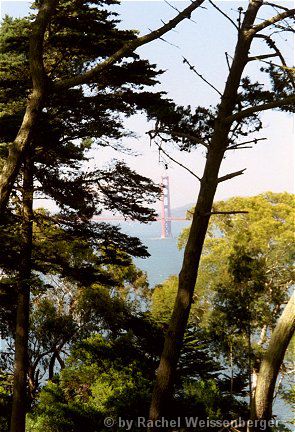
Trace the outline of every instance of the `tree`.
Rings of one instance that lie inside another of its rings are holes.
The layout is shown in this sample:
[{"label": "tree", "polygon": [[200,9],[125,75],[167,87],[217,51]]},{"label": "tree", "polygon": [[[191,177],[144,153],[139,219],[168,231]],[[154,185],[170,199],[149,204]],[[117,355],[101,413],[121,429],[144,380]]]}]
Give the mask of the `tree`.
[{"label": "tree", "polygon": [[24,430],[25,426],[26,398],[26,389],[28,362],[28,354],[27,350],[29,330],[30,291],[31,266],[32,254],[33,205],[33,163],[29,151],[25,159],[23,175],[22,200],[22,218],[21,231],[22,233],[20,267],[17,285],[17,304],[16,319],[15,342],[14,382],[13,383],[13,398],[11,420],[11,431]]},{"label": "tree", "polygon": [[268,69],[272,83],[272,91],[263,91],[259,83],[251,84],[249,78],[243,76],[246,67],[249,62],[259,59],[259,55],[251,58],[249,54],[253,41],[258,38],[264,40],[275,51],[268,54],[262,58],[275,55],[281,57],[271,36],[262,34],[262,30],[266,31],[273,25],[281,25],[282,20],[294,16],[294,9],[283,8],[283,11],[272,17],[257,24],[255,23],[258,12],[264,4],[262,0],[250,0],[239,27],[234,23],[238,31],[238,38],[232,62],[229,66],[229,71],[224,90],[221,95],[220,102],[216,108],[205,109],[200,108],[194,113],[183,118],[183,122],[158,121],[156,130],[150,133],[153,138],[173,139],[184,142],[183,148],[188,148],[201,143],[206,149],[206,161],[203,175],[200,179],[200,190],[184,255],[183,265],[179,277],[178,291],[171,320],[167,331],[162,354],[158,370],[151,404],[150,415],[151,419],[155,420],[164,413],[172,394],[176,368],[193,298],[202,250],[212,210],[213,200],[218,183],[242,174],[243,170],[221,177],[217,176],[226,150],[243,147],[244,142],[239,140],[244,136],[255,132],[262,127],[257,113],[270,109],[279,108],[292,112],[294,108],[294,81],[293,70],[288,68],[270,65]]},{"label": "tree", "polygon": [[[263,358],[270,336],[273,332],[282,310],[289,297],[289,293],[294,281],[293,261],[294,257],[293,226],[294,198],[292,194],[268,192],[254,197],[236,197],[223,201],[214,203],[213,210],[216,214],[211,218],[200,264],[200,276],[196,284],[196,291],[188,325],[191,333],[193,328],[204,331],[203,344],[210,347],[211,356],[221,359],[221,364],[225,369],[223,373],[228,376],[231,395],[238,392],[237,380],[250,402],[255,392],[255,375]],[[173,302],[177,292],[177,276],[172,276],[161,286],[154,289],[152,300],[152,309],[158,319],[164,317],[167,323],[171,315]],[[185,228],[179,239],[179,246],[184,248],[189,232],[189,228]],[[180,356],[179,369],[183,369],[182,361]],[[234,213],[242,208],[245,213]],[[194,210],[187,213],[190,219]],[[187,351],[185,342],[182,352]],[[287,368],[280,364],[280,370]],[[250,418],[247,411],[245,419]],[[276,344],[277,349],[282,345]]]},{"label": "tree", "polygon": [[[145,291],[147,287],[146,277],[132,265],[128,251],[130,239],[126,238],[126,251],[121,240],[119,250],[115,236],[118,232],[114,228],[112,241],[105,242],[99,230],[95,241],[95,230],[89,230],[92,236],[88,240],[80,234],[75,239],[72,234],[55,225],[44,211],[38,211],[34,218],[34,230],[32,264],[32,273],[29,281],[32,292],[28,352],[26,352],[27,367],[24,386],[28,388],[28,395],[24,395],[21,401],[26,413],[38,394],[42,380],[54,377],[57,362],[62,368],[69,349],[78,337],[86,337],[94,332],[117,331],[122,328],[128,331],[133,330],[135,334],[142,332],[151,333],[148,327],[148,322],[142,323],[133,311],[124,304],[123,297],[132,296],[134,309],[134,298],[141,297],[141,290]],[[8,344],[1,356],[1,370],[5,374],[12,369],[15,348],[12,341],[15,334],[16,309],[15,296],[17,285],[12,264],[17,268],[20,256],[15,255],[15,262],[2,255],[1,267],[4,268],[6,258],[6,280],[1,287],[1,300],[6,299],[5,315],[1,315],[1,324],[5,330],[2,334]],[[14,244],[6,238],[5,244],[8,250],[18,247],[21,252],[17,237]],[[138,246],[138,253],[144,252],[139,242],[133,239]],[[111,254],[106,253],[108,248],[112,250]],[[8,263],[11,271],[8,276]],[[134,243],[131,247],[135,253]],[[11,313],[7,314],[9,308]]]},{"label": "tree", "polygon": [[[86,327],[81,327],[69,348],[69,355],[63,358],[65,364],[41,390],[36,397],[34,405],[28,416],[28,430],[39,431],[45,428],[50,432],[57,428],[61,432],[71,429],[78,432],[83,426],[87,431],[108,430],[103,421],[106,417],[121,418],[130,421],[138,417],[147,417],[155,367],[163,338],[163,331],[156,318],[148,311],[143,314],[140,310],[140,303],[136,309],[132,298],[124,304],[119,297],[111,295],[108,290],[98,286],[93,286],[83,291],[75,306],[76,312],[82,310],[79,320],[85,315],[84,322],[88,323],[89,335]],[[244,408],[243,404],[228,397],[223,380],[217,378],[221,366],[208,359],[207,349],[202,349],[203,341],[194,334],[187,338],[187,346],[182,358],[181,369],[182,373],[177,383],[177,397],[173,402],[168,418],[175,418],[179,416],[198,414],[205,417],[228,419],[228,406],[234,412],[240,412]],[[41,314],[37,324],[42,334],[49,334],[45,330],[47,326]],[[202,365],[201,370],[194,367],[196,357]],[[140,426],[134,424],[131,430],[143,430]],[[124,292],[127,288],[122,287],[118,292],[124,297]],[[201,377],[200,383],[196,383],[196,377]],[[118,426],[118,430],[124,430],[124,426]],[[39,331],[37,335],[40,341]]]},{"label": "tree", "polygon": [[39,116],[42,110],[46,105],[45,99],[47,95],[85,84],[99,83],[99,85],[104,82],[103,75],[107,72],[119,61],[130,56],[136,48],[159,38],[168,31],[172,29],[180,22],[184,19],[190,17],[191,13],[202,4],[204,0],[198,0],[193,2],[168,23],[144,36],[135,38],[134,34],[129,33],[129,38],[124,39],[111,53],[107,53],[102,56],[102,61],[93,66],[96,59],[84,58],[84,67],[69,75],[63,76],[61,80],[49,76],[43,61],[46,29],[50,28],[51,19],[60,5],[57,0],[47,0],[42,3],[31,28],[30,37],[29,62],[32,85],[31,93],[28,99],[25,113],[20,128],[14,141],[9,149],[9,154],[2,171],[0,179],[0,211],[2,213],[6,206],[15,180],[20,168],[25,152],[30,144],[33,132],[38,122]]}]

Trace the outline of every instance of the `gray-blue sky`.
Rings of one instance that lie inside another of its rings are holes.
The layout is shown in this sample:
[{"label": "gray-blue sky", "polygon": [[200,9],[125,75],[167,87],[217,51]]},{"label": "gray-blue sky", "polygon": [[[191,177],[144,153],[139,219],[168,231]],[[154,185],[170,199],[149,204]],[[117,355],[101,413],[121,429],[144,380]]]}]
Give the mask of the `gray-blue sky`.
[{"label": "gray-blue sky", "polygon": [[[233,53],[236,36],[235,28],[207,3],[207,9],[199,9],[191,16],[195,22],[186,20],[175,29],[165,36],[166,42],[159,40],[140,48],[138,52],[144,57],[157,64],[159,68],[166,70],[157,89],[167,91],[168,95],[180,104],[195,106],[215,104],[218,100],[218,95],[195,75],[182,62],[183,55],[212,83],[222,91],[226,77],[227,67],[224,52]],[[235,195],[252,195],[268,190],[293,192],[293,155],[292,146],[294,135],[293,116],[277,112],[269,112],[262,115],[265,128],[260,136],[267,137],[267,141],[263,141],[252,149],[229,152],[223,164],[221,175],[247,167],[246,173],[242,176],[221,184],[217,193],[217,199],[223,199]],[[141,155],[136,157],[121,155],[111,150],[101,151],[94,154],[93,164],[99,165],[113,158],[125,159],[132,168],[158,182],[163,171],[163,165],[158,163],[158,153],[155,147],[150,147],[146,132],[153,125],[148,125],[143,115],[137,115],[127,121],[126,125],[138,135],[137,139],[126,139],[125,143]],[[123,27],[137,29],[144,33],[161,25],[161,18],[165,21],[175,15],[175,11],[163,1],[124,1],[114,9],[120,13]],[[172,191],[172,206],[178,206],[195,201],[198,189],[198,184],[195,178],[174,163],[168,170]],[[201,175],[204,161],[203,150],[201,149],[191,154],[186,154],[172,150],[171,155],[197,173]],[[2,15],[23,16],[28,10],[28,2],[1,0]],[[219,5],[236,19],[238,7],[247,4],[243,1],[220,1]],[[280,40],[280,44],[292,64],[293,44],[291,40]],[[261,79],[253,65],[246,71],[256,79]],[[186,6],[187,2],[178,1],[174,4],[180,9]],[[270,8],[261,13],[261,18],[265,18]],[[267,52],[266,46],[263,52]]]}]

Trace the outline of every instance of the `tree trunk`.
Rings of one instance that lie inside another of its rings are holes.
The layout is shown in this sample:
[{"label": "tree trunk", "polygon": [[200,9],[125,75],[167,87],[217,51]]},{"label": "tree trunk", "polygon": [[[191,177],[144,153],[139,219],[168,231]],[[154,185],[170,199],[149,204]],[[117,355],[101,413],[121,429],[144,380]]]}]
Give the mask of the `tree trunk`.
[{"label": "tree trunk", "polygon": [[54,351],[50,360],[49,364],[48,375],[48,379],[51,380],[53,379],[54,375],[54,369],[55,363],[57,356],[57,355],[56,351]]},{"label": "tree trunk", "polygon": [[25,432],[25,420],[27,400],[26,393],[28,365],[28,345],[29,323],[30,301],[30,288],[31,266],[32,244],[32,230],[33,212],[32,208],[33,200],[33,168],[30,153],[25,158],[23,180],[23,203],[22,240],[21,257],[18,286],[15,346],[14,380],[13,385],[13,399],[10,432]]},{"label": "tree trunk", "polygon": [[37,123],[38,117],[42,109],[46,90],[46,76],[44,71],[43,58],[43,46],[44,36],[49,20],[55,9],[57,0],[46,0],[43,3],[32,26],[32,30],[30,40],[30,50],[29,54],[30,60],[30,67],[32,82],[32,92],[28,100],[24,118],[15,140],[10,146],[9,153],[0,177],[0,215],[4,212],[12,189],[16,178],[30,143],[34,129]]},{"label": "tree trunk", "polygon": [[[294,333],[295,327],[295,295],[294,292],[285,308],[272,334],[268,348],[265,354],[260,367],[257,382],[255,393],[252,406],[252,411],[251,416],[252,420],[262,420],[269,421],[272,416],[272,405],[276,381],[283,361],[286,350]],[[256,431],[265,430],[257,426],[254,430]]]},{"label": "tree trunk", "polygon": [[[227,118],[232,114],[236,104],[238,90],[241,77],[248,60],[248,54],[253,37],[251,29],[259,9],[262,4],[261,0],[251,0],[247,9],[239,35],[232,64],[221,100],[210,144],[208,150],[207,159],[201,183],[200,190],[184,255],[183,264],[179,276],[178,291],[172,315],[166,336],[159,366],[156,375],[156,381],[153,392],[150,410],[150,418],[153,423],[166,413],[171,399],[175,377],[176,368],[182,344],[191,306],[198,270],[201,255],[216,189],[218,184],[218,175],[220,167],[227,145],[228,136],[231,125]],[[151,430],[160,430],[152,427]]]}]

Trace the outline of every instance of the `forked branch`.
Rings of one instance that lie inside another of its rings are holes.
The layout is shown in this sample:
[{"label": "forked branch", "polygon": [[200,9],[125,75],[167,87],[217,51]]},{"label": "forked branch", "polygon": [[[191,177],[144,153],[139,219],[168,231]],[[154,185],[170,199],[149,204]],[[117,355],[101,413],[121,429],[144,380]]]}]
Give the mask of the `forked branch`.
[{"label": "forked branch", "polygon": [[189,68],[200,78],[208,85],[214,90],[221,96],[222,96],[222,93],[212,84],[207,80],[196,70],[195,66],[193,66],[184,56],[183,59],[183,63],[184,63],[188,64]]}]

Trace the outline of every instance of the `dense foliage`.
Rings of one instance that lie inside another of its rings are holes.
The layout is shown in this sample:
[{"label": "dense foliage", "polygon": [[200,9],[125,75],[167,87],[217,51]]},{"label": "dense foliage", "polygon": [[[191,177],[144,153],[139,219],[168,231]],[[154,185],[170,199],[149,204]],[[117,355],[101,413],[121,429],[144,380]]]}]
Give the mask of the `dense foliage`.
[{"label": "dense foliage", "polygon": [[[236,381],[247,393],[250,378],[259,368],[260,361],[272,331],[284,305],[288,301],[294,282],[294,253],[293,230],[294,196],[287,193],[273,193],[269,192],[255,197],[237,197],[214,204],[214,211],[218,212],[243,211],[247,213],[235,214],[215,214],[211,219],[200,267],[200,273],[197,284],[197,293],[190,317],[189,325],[201,327],[205,335],[206,344],[210,343],[211,351],[227,365],[226,373],[231,383],[231,391],[235,393]],[[173,276],[155,289],[152,300],[152,309],[157,317],[162,317],[167,321],[171,313],[171,307],[177,291],[177,277]],[[282,368],[283,375],[288,376],[284,372],[292,367],[292,361],[289,353]],[[179,238],[179,248],[185,244],[189,230],[187,227]],[[190,219],[194,209],[187,214]]]}]

